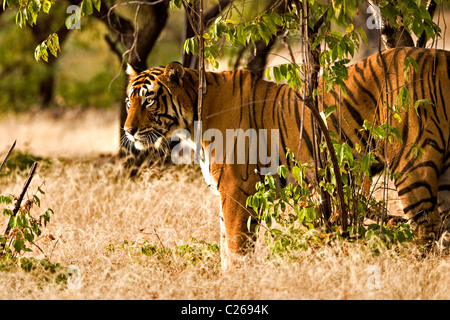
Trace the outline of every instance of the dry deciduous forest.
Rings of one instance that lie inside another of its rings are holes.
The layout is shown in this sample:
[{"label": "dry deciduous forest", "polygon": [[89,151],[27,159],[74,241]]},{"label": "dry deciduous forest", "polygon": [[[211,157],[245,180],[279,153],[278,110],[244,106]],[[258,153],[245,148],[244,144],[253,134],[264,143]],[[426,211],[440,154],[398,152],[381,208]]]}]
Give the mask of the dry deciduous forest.
[{"label": "dry deciduous forest", "polygon": [[[175,165],[156,156],[128,155],[121,147],[124,137],[122,127],[126,117],[124,98],[127,79],[124,72],[126,60],[141,70],[177,60],[187,67],[197,68],[203,54],[207,70],[229,70],[245,67],[262,77],[284,82],[292,81],[281,66],[304,62],[303,32],[296,33],[288,28],[301,30],[301,20],[281,25],[273,18],[262,27],[261,22],[268,12],[290,16],[311,4],[304,18],[315,32],[309,35],[311,43],[316,39],[323,53],[336,51],[336,60],[329,63],[321,60],[322,71],[359,61],[389,44],[380,40],[413,41],[412,46],[447,48],[449,1],[405,1],[406,8],[394,1],[208,1],[204,0],[205,53],[198,52],[195,24],[190,24],[189,17],[197,17],[200,1],[174,0],[134,2],[107,0],[29,1],[30,7],[21,7],[19,1],[3,0],[0,9],[0,165],[15,141],[15,146],[0,172],[0,281],[0,299],[13,300],[55,299],[236,300],[346,300],[395,299],[450,300],[450,261],[448,253],[442,246],[426,254],[414,241],[399,241],[398,233],[390,241],[366,237],[350,240],[320,230],[320,226],[307,226],[300,236],[300,246],[283,245],[282,250],[267,239],[266,228],[260,227],[255,253],[247,256],[237,268],[225,274],[221,270],[219,219],[221,201],[208,189],[198,165]],[[403,216],[395,190],[389,190],[389,214]],[[369,5],[379,5],[385,15],[379,28],[371,28],[376,21]],[[34,162],[38,164],[28,187],[23,188]],[[405,14],[414,8],[420,23]],[[244,33],[244,27],[260,32],[259,36]],[[327,36],[341,37],[339,42],[328,40]],[[70,30],[71,19],[80,25]],[[16,202],[23,191],[23,202]],[[440,27],[439,33],[430,21]]]}]

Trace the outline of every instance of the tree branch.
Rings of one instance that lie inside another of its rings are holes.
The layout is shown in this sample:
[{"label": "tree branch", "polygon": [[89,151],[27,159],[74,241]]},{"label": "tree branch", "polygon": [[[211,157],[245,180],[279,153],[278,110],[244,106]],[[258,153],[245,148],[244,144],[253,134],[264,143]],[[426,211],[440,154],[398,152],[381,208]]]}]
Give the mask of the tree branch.
[{"label": "tree branch", "polygon": [[219,0],[219,2],[205,14],[204,20],[205,22],[205,26],[208,26],[212,24],[216,18],[224,9],[227,6],[231,3],[232,3],[232,0]]},{"label": "tree branch", "polygon": [[[276,42],[276,38],[274,35],[266,45],[265,40],[259,40],[255,43],[254,48],[254,53],[248,62],[248,67],[252,72],[262,78],[267,62],[267,58],[270,50]],[[286,13],[288,9],[288,4],[283,1],[276,0],[272,0],[266,7],[265,11],[274,11],[281,15]],[[281,28],[278,28],[277,35],[281,35],[283,31]],[[242,55],[242,52],[238,57],[239,61],[238,59],[235,64],[237,66]]]},{"label": "tree branch", "polygon": [[[187,39],[192,37],[196,35],[196,31],[195,22],[191,21],[191,17],[193,10],[192,6],[187,4],[183,0],[183,4],[185,11],[185,19],[186,19],[184,27],[183,42]],[[207,28],[213,23],[216,18],[233,0],[219,0],[219,2],[206,13],[204,17],[205,28]],[[198,61],[198,57],[187,53],[183,51],[181,60],[184,67],[193,68],[197,68]]]}]

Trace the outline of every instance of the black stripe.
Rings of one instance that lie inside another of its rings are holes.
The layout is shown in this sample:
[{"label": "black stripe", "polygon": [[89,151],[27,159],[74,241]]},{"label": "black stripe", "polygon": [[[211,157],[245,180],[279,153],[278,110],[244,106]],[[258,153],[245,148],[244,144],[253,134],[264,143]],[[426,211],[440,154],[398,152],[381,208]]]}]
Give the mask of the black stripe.
[{"label": "black stripe", "polygon": [[[374,106],[376,106],[377,102],[377,99],[373,96],[372,92],[371,92],[355,78],[353,79],[355,83],[358,87],[358,90],[362,91],[364,93],[371,99]],[[369,106],[365,105],[367,106],[363,106],[364,108],[368,108]],[[361,100],[360,103],[358,104],[361,104]]]},{"label": "black stripe", "polygon": [[447,76],[449,80],[450,78],[450,53],[447,51],[445,51],[446,58],[447,62]]},{"label": "black stripe", "polygon": [[220,86],[220,84],[218,80],[218,75],[216,73],[212,72],[209,72],[205,74],[212,76],[210,77],[212,77],[214,81],[216,86]]},{"label": "black stripe", "polygon": [[265,127],[264,122],[265,115],[264,110],[266,106],[267,98],[267,96],[269,92],[269,85],[268,83],[265,89],[265,94],[262,107],[261,108],[261,117],[260,121],[261,123],[261,127]]},{"label": "black stripe", "polygon": [[249,109],[249,119],[250,127],[254,127],[255,129],[259,128],[257,127],[256,118],[256,94],[259,88],[260,80],[257,76],[252,73],[251,72],[252,78],[252,90],[253,88],[252,102],[251,106]]},{"label": "black stripe", "polygon": [[438,81],[439,85],[440,101],[441,99],[440,106],[443,110],[445,117],[445,119],[448,123],[448,118],[447,111],[446,107],[445,100],[442,94],[441,81]]},{"label": "black stripe", "polygon": [[233,91],[232,89],[234,95],[235,93],[236,78],[238,71],[233,71],[232,73],[232,77]]},{"label": "black stripe", "polygon": [[276,104],[278,100],[278,96],[280,92],[284,85],[279,85],[281,86],[278,86],[275,96],[273,100],[272,109],[272,119],[275,119]]},{"label": "black stripe", "polygon": [[[372,59],[369,59],[369,67],[371,75],[373,75],[372,79],[374,80],[377,86],[378,92],[382,92],[382,86],[378,77],[378,75],[373,68],[372,61]],[[377,65],[377,69],[378,68],[381,66]],[[364,70],[366,70],[365,68]]]},{"label": "black stripe", "polygon": [[413,183],[404,188],[398,190],[398,194],[400,197],[414,190],[419,188],[423,188],[427,189],[430,195],[434,194],[433,193],[430,184],[427,182],[423,182],[420,181]]},{"label": "black stripe", "polygon": [[404,208],[404,213],[406,214],[412,210],[413,210],[425,203],[429,203],[431,204],[431,208],[430,208],[426,211],[421,211],[414,216],[413,217],[414,220],[416,220],[421,217],[424,213],[431,212],[433,211],[435,207],[437,202],[437,198],[436,197],[433,197],[429,198],[424,198]]},{"label": "black stripe", "polygon": [[[402,169],[401,171],[410,173],[418,169],[423,168],[432,168],[434,171],[436,178],[439,176],[440,171],[438,165],[434,162],[430,160],[430,161],[421,162],[415,166],[413,167],[411,166],[415,164],[415,159],[411,159]],[[406,177],[401,180],[399,180],[396,184],[397,188],[398,187],[405,182],[409,182],[408,177]],[[391,166],[391,170],[394,171],[395,167]]]},{"label": "black stripe", "polygon": [[366,81],[365,78],[364,71],[365,70],[360,68],[358,63],[354,65],[354,68],[356,72],[360,75],[362,81]]}]

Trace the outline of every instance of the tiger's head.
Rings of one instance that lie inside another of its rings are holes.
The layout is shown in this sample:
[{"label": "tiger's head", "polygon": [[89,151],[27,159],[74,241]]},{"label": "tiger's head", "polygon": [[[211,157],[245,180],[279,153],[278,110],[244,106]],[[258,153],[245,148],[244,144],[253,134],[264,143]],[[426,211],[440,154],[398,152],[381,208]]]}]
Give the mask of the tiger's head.
[{"label": "tiger's head", "polygon": [[126,72],[129,77],[126,100],[127,117],[123,128],[127,139],[133,144],[137,150],[145,150],[153,146],[157,149],[164,145],[168,146],[168,140],[176,129],[186,129],[193,124],[194,110],[193,102],[185,90],[184,83],[185,69],[179,62],[173,62],[164,67],[157,67],[138,73],[129,63]]}]

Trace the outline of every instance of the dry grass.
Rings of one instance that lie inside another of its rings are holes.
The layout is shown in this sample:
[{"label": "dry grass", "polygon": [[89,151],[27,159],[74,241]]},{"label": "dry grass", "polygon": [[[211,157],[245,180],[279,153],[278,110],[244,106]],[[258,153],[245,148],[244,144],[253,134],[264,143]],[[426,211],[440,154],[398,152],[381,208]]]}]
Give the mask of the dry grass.
[{"label": "dry grass", "polygon": [[[298,259],[268,258],[263,246],[239,268],[228,274],[220,274],[220,259],[218,250],[209,249],[202,243],[217,244],[219,239],[218,199],[207,189],[198,170],[192,167],[172,167],[163,173],[156,169],[144,171],[141,176],[133,180],[128,179],[120,164],[101,160],[100,153],[115,153],[117,134],[116,113],[91,111],[81,114],[71,114],[55,119],[49,116],[17,117],[0,120],[0,157],[14,139],[18,140],[18,149],[26,149],[34,154],[51,158],[52,164],[49,169],[40,171],[33,180],[32,191],[44,181],[46,194],[42,199],[42,208],[51,207],[55,213],[47,230],[56,240],[43,237],[38,244],[54,263],[58,262],[65,266],[75,265],[81,270],[81,288],[70,290],[66,285],[44,280],[37,272],[27,273],[21,270],[0,272],[0,297],[10,299],[450,299],[450,257],[434,255],[423,258],[414,246],[387,251],[377,256],[355,245],[341,244],[297,253]],[[24,180],[23,176],[13,175],[0,180],[1,194],[18,193]],[[369,289],[368,284],[373,266],[379,270],[380,289]],[[145,243],[155,246],[159,251],[145,256],[141,250]],[[181,245],[189,244],[193,251],[182,252]],[[37,258],[45,258],[37,249],[31,254]]]}]

